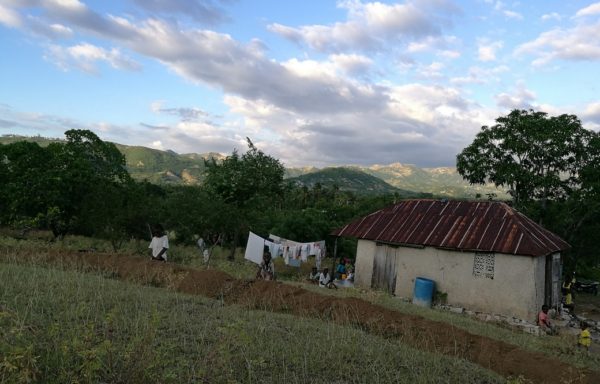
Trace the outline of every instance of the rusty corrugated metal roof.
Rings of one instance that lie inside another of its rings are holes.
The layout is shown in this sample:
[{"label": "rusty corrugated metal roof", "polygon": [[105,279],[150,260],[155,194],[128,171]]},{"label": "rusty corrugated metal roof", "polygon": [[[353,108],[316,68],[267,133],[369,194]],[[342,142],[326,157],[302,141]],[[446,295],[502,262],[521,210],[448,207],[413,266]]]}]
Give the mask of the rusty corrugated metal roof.
[{"label": "rusty corrugated metal roof", "polygon": [[420,199],[416,200],[406,200],[368,215],[334,231],[332,235],[363,239],[392,244],[407,245],[428,246],[466,251],[494,252],[519,255],[543,256],[570,248],[568,244],[557,235],[545,229],[505,203],[499,202],[457,201]]}]

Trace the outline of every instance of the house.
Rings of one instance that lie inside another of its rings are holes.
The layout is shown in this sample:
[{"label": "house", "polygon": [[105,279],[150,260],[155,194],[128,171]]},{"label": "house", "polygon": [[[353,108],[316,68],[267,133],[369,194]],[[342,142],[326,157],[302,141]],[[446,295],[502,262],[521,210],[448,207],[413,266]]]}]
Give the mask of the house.
[{"label": "house", "polygon": [[355,285],[382,289],[398,296],[412,297],[415,279],[423,276],[435,281],[437,291],[447,294],[447,303],[478,311],[508,315],[532,321],[544,303],[553,306],[558,305],[560,298],[561,252],[571,247],[566,242],[505,203],[489,201],[458,201],[418,199],[403,201],[365,216],[333,232],[335,236],[358,238],[355,272]]}]

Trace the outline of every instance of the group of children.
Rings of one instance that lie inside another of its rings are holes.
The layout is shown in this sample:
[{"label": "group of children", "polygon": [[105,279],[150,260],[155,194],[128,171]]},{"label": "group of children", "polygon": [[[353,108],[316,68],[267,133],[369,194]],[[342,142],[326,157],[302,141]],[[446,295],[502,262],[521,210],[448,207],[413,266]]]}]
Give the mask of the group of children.
[{"label": "group of children", "polygon": [[332,288],[337,289],[337,287],[334,283],[334,279],[346,281],[353,282],[354,279],[354,275],[352,266],[347,259],[342,258],[336,267],[335,273],[333,279],[329,272],[329,268],[324,268],[322,272],[318,271],[317,267],[313,267],[308,277],[309,281],[318,285],[323,288]]},{"label": "group of children", "polygon": [[[556,328],[552,323],[550,319],[548,314],[549,308],[547,305],[543,305],[541,310],[538,315],[537,322],[538,326],[546,333],[550,335],[556,335],[558,332]],[[589,324],[583,320],[580,324],[580,332],[578,336],[577,346],[582,349],[589,350],[591,345],[591,334],[589,328]]]}]

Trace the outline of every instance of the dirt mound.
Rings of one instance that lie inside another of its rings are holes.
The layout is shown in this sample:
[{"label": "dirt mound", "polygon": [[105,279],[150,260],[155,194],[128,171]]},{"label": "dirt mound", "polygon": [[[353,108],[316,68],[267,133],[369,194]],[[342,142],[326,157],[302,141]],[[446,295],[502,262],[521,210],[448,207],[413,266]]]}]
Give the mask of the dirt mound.
[{"label": "dirt mound", "polygon": [[353,325],[372,333],[396,338],[417,348],[466,359],[507,377],[523,377],[536,383],[600,383],[600,372],[581,372],[574,367],[549,356],[521,349],[513,345],[474,334],[445,323],[437,322],[387,309],[356,298],[338,298],[319,294],[311,291],[277,282],[238,280],[218,270],[197,270],[167,263],[155,262],[140,257],[95,253],[83,253],[59,251],[48,251],[35,256],[35,260],[87,270],[95,270],[120,279],[167,288],[186,293],[221,299],[230,304],[236,304],[249,308],[294,314],[300,316],[321,318],[347,325]]}]

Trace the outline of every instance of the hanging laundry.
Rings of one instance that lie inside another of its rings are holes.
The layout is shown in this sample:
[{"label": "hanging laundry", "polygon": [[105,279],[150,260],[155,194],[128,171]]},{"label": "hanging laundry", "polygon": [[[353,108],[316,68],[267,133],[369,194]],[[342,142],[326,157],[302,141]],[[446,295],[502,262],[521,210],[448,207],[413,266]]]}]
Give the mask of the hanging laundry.
[{"label": "hanging laundry", "polygon": [[265,240],[259,236],[251,232],[249,232],[248,242],[247,243],[244,258],[257,264],[261,264],[263,255]]}]

